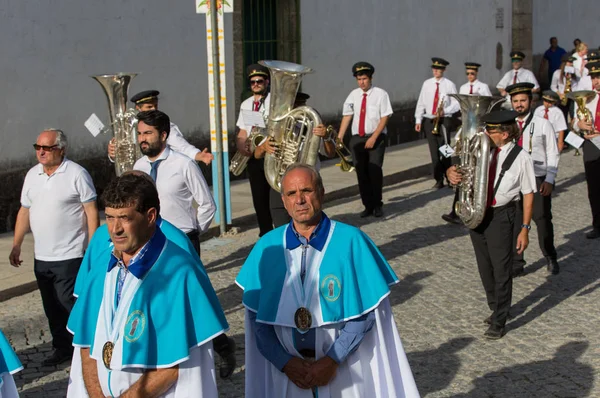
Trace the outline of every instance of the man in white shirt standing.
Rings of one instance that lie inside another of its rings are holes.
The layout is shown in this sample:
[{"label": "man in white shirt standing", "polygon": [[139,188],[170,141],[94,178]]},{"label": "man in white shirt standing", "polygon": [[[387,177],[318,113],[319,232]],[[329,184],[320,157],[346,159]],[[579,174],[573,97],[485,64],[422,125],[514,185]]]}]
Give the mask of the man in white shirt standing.
[{"label": "man in white shirt standing", "polygon": [[[511,97],[512,108],[518,113],[516,120],[521,134],[516,143],[530,154],[533,160],[537,186],[537,191],[534,196],[533,219],[537,228],[539,245],[547,263],[547,270],[553,274],[559,274],[559,266],[557,262],[557,253],[554,244],[554,232],[552,220],[551,197],[558,169],[559,153],[554,129],[549,121],[542,117],[535,116],[531,110],[533,83],[518,83],[507,87],[507,91]],[[525,263],[522,254],[515,253],[513,266],[514,276],[522,274]],[[521,208],[517,209],[517,221],[522,217]]]},{"label": "man in white shirt standing", "polygon": [[13,245],[9,258],[11,265],[17,267],[21,265],[21,247],[26,233],[31,229],[34,239],[34,271],[52,336],[53,354],[42,362],[45,367],[59,364],[70,359],[73,351],[71,334],[66,329],[67,321],[74,304],[73,290],[78,270],[90,238],[99,225],[99,219],[96,201],[96,192],[90,175],[84,168],[66,158],[67,140],[66,135],[59,129],[46,129],[38,137],[34,145],[38,162],[26,175],[21,194],[21,207],[18,213],[15,228]]},{"label": "man in white shirt standing", "polygon": [[382,166],[384,158],[386,142],[387,124],[389,118],[393,113],[388,93],[384,90],[371,84],[374,71],[374,66],[367,62],[358,62],[352,66],[352,72],[359,87],[352,91],[343,104],[343,116],[337,138],[342,141],[352,121],[350,147],[357,176],[361,199],[365,208],[360,214],[361,219],[370,215],[377,217],[382,217],[382,197],[383,175]]},{"label": "man in white shirt standing", "polygon": [[540,87],[534,74],[529,70],[522,67],[523,59],[525,58],[525,54],[519,51],[512,51],[510,54],[512,65],[512,70],[508,71],[496,86],[502,96],[507,96],[507,102],[511,101],[506,89],[510,85],[525,82],[532,83],[534,86],[532,92],[536,93],[540,91]]},{"label": "man in white shirt standing", "polygon": [[488,85],[478,80],[478,69],[482,66],[478,63],[472,62],[465,62],[466,75],[468,80],[465,84],[460,87],[459,94],[465,94],[485,96],[492,96],[491,92]]},{"label": "man in white shirt standing", "polygon": [[551,90],[547,90],[542,93],[543,105],[536,108],[534,115],[550,121],[554,129],[557,141],[557,145],[559,152],[562,152],[564,145],[565,132],[567,129],[567,124],[563,112],[556,106],[560,98],[558,94]]},{"label": "man in white shirt standing", "polygon": [[[457,93],[455,84],[444,76],[445,69],[450,63],[442,58],[432,58],[432,71],[433,77],[423,83],[417,103],[415,113],[415,129],[418,133],[423,129],[428,140],[433,170],[433,175],[436,182],[434,188],[438,189],[443,187],[445,173],[450,165],[450,159],[445,157],[440,153],[439,148],[450,143],[450,134],[453,129],[452,115],[461,110],[457,101],[447,95]],[[437,117],[439,118],[437,134],[433,134]]]}]

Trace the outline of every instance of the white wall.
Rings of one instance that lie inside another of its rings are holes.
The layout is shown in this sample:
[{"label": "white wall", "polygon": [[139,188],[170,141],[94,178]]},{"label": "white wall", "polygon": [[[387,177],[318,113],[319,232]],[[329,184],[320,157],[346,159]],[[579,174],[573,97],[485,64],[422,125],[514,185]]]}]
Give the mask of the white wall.
[{"label": "white wall", "polygon": [[[343,101],[356,84],[351,72],[352,65],[358,61],[369,61],[376,68],[374,83],[388,91],[393,103],[416,101],[423,80],[431,76],[431,57],[441,57],[451,62],[446,74],[459,88],[465,81],[464,61],[472,61],[482,64],[479,78],[494,87],[510,65],[511,11],[511,0],[408,0],[398,1],[346,0],[342,2],[313,0],[303,0],[301,4],[302,44],[302,63],[315,69],[316,73],[304,79],[303,90],[311,94],[310,103],[325,114],[340,114]],[[495,67],[497,42],[502,43],[504,65],[500,72]],[[504,8],[504,29],[496,29],[496,8]]]},{"label": "white wall", "polygon": [[[104,121],[108,121],[108,109],[105,97],[99,84],[88,76],[95,74],[125,72],[140,72],[132,82],[129,95],[143,90],[155,88],[161,91],[160,106],[184,132],[197,130],[208,131],[208,109],[205,16],[195,13],[194,0],[165,1],[161,0],[113,0],[93,1],[71,0],[4,0],[0,6],[0,94],[0,171],[34,162],[34,153],[31,145],[44,127],[56,127],[64,129],[70,141],[70,152],[72,157],[96,155],[104,151],[109,136],[93,138],[82,124],[93,111]],[[227,44],[228,76],[233,76],[231,18],[228,14],[225,19]],[[233,98],[233,79],[228,83],[228,97]],[[233,123],[232,101],[229,108],[230,124]]]}]

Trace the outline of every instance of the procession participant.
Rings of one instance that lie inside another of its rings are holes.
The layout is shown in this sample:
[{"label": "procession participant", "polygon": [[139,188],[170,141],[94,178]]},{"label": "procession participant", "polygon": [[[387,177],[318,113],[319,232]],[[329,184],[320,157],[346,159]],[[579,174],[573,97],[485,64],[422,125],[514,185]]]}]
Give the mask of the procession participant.
[{"label": "procession participant", "polygon": [[467,79],[467,83],[464,84],[460,87],[459,94],[465,94],[485,96],[492,96],[491,92],[488,85],[478,80],[478,69],[482,66],[478,63],[472,62],[465,62],[465,66]]},{"label": "procession participant", "polygon": [[532,83],[534,86],[532,92],[536,93],[540,91],[539,85],[535,76],[531,71],[522,67],[523,59],[525,58],[525,54],[519,51],[512,51],[510,54],[512,66],[512,70],[507,72],[496,86],[502,96],[506,96],[509,103],[510,98],[507,92],[506,88],[510,85],[523,82]]},{"label": "procession participant", "polygon": [[19,396],[16,385],[13,378],[13,374],[17,373],[23,369],[23,365],[0,329],[0,397],[5,398],[18,398]]},{"label": "procession participant", "polygon": [[550,86],[550,89],[559,95],[561,102],[558,106],[562,111],[566,121],[569,114],[572,116],[573,101],[567,98],[564,106],[562,101],[565,101],[566,94],[565,90],[568,85],[570,85],[570,92],[577,91],[578,87],[578,79],[574,72],[573,62],[575,58],[566,54],[563,57],[560,68],[553,73]]},{"label": "procession participant", "polygon": [[160,210],[159,195],[153,183],[144,177],[130,173],[117,178],[108,185],[103,194],[108,229],[113,246],[107,246],[96,254],[95,262],[106,266],[93,267],[85,280],[69,321],[70,330],[74,331],[73,344],[81,349],[79,358],[74,356],[73,369],[81,369],[81,373],[71,374],[67,397],[128,396],[187,397],[194,395],[205,397],[217,397],[211,339],[227,330],[227,323],[206,273],[198,267],[196,259],[176,244],[168,240],[156,224]]},{"label": "procession participant", "polygon": [[21,194],[21,207],[18,213],[15,228],[13,246],[9,256],[10,264],[16,267],[21,265],[21,248],[26,233],[31,229],[34,240],[34,272],[52,337],[53,354],[42,362],[43,366],[57,365],[70,359],[72,355],[72,338],[66,329],[68,317],[74,303],[73,290],[77,274],[89,240],[99,225],[99,217],[96,202],[96,191],[90,175],[84,168],[66,157],[67,145],[67,137],[61,129],[46,129],[38,137],[34,146],[38,163],[26,175]]},{"label": "procession participant", "polygon": [[256,159],[250,151],[249,137],[253,127],[245,125],[242,112],[243,110],[261,112],[265,122],[268,118],[270,104],[269,81],[269,68],[258,64],[252,64],[247,67],[247,75],[250,86],[252,92],[252,96],[243,101],[240,107],[240,111],[237,123],[239,130],[236,141],[237,150],[250,157],[247,164],[248,176],[250,184],[253,205],[255,210],[259,229],[259,238],[274,228],[270,210],[270,192],[271,188],[265,176],[264,167],[264,158]]},{"label": "procession participant", "polygon": [[[533,205],[533,194],[536,190],[533,162],[529,155],[513,142],[520,134],[515,122],[516,111],[493,111],[483,116],[482,120],[486,125],[486,133],[493,143],[488,182],[487,208],[482,222],[478,227],[469,230],[477,262],[479,272],[492,315],[483,321],[490,326],[484,334],[487,339],[500,339],[504,334],[512,297],[512,278],[511,269],[513,261],[513,237],[514,225],[519,224],[519,232],[516,238],[517,253],[523,253],[529,244],[528,236]],[[448,171],[448,178],[453,185],[460,184],[461,176],[454,165]],[[523,196],[523,222],[516,220],[516,203],[519,199],[519,192]]]},{"label": "procession participant", "polygon": [[542,93],[543,105],[536,108],[534,115],[550,121],[554,130],[557,141],[557,145],[559,152],[563,152],[565,133],[567,129],[566,121],[562,111],[557,106],[560,99],[559,95],[555,92],[551,90],[546,90]]},{"label": "procession participant", "polygon": [[[539,245],[547,264],[547,270],[553,274],[559,273],[559,266],[557,262],[557,253],[554,244],[554,230],[552,220],[551,195],[554,188],[556,175],[558,171],[559,153],[554,129],[549,121],[542,117],[535,116],[531,109],[532,101],[532,91],[535,86],[531,83],[518,83],[507,87],[507,91],[511,97],[511,105],[518,115],[516,119],[521,134],[516,143],[532,156],[537,186],[537,190],[534,195],[533,210],[532,216],[537,228]],[[513,270],[515,276],[521,274],[526,263],[522,254],[515,252]],[[517,205],[517,218],[515,236],[519,232],[518,221],[522,216],[522,208]]]},{"label": "procession participant", "polygon": [[[592,79],[587,68],[587,63],[600,59],[600,51],[595,50],[590,52],[586,54],[582,64],[584,65],[583,70],[581,74],[581,78],[578,80],[577,89],[576,91],[594,90],[594,87],[592,83]],[[575,61],[574,64],[575,67]]]},{"label": "procession participant", "polygon": [[[183,154],[189,158],[209,165],[214,157],[208,150],[208,148],[201,150],[192,145],[185,139],[178,126],[171,122],[170,125],[170,132],[167,143],[173,150]],[[135,104],[135,109],[139,112],[158,110],[158,96],[160,92],[156,90],[145,90],[131,97],[130,101]],[[114,139],[111,139],[108,146],[108,153],[110,161],[114,161],[115,155],[115,146]]]},{"label": "procession participant", "polygon": [[583,144],[583,157],[585,173],[588,190],[588,194],[592,215],[592,230],[586,234],[586,238],[591,239],[596,239],[600,237],[600,150],[591,140],[600,136],[600,58],[591,59],[587,65],[596,95],[594,99],[585,105],[593,117],[591,122],[586,122],[578,119],[576,114],[573,123],[573,130],[578,133],[584,131],[591,132],[584,135],[585,140]]},{"label": "procession participant", "polygon": [[[439,148],[450,143],[450,134],[453,129],[452,116],[461,109],[457,101],[447,95],[457,93],[455,84],[444,76],[445,69],[450,63],[442,58],[432,58],[432,71],[433,77],[425,81],[422,86],[417,103],[415,113],[415,131],[420,132],[422,128],[428,141],[432,164],[433,176],[436,181],[434,188],[438,189],[443,188],[445,172],[450,165],[450,159],[441,155]],[[438,131],[434,135],[434,127],[438,123]]]},{"label": "procession participant", "polygon": [[287,169],[282,181],[282,195],[285,206],[293,219],[290,223],[271,232],[257,242],[236,278],[236,283],[244,290],[243,303],[246,308],[246,376],[245,392],[248,397],[274,398],[327,397],[415,397],[419,396],[392,314],[388,297],[390,285],[398,282],[396,275],[372,241],[360,229],[329,219],[322,210],[324,190],[320,175],[313,167],[303,164],[294,164]]},{"label": "procession participant", "polygon": [[573,55],[574,58],[573,65],[575,69],[575,73],[579,79],[587,75],[586,66],[586,62],[587,64],[586,58],[588,51],[588,46],[586,43],[580,42],[576,49],[576,51]]},{"label": "procession participant", "polygon": [[539,76],[543,76],[543,70],[547,65],[547,70],[548,82],[551,82],[554,72],[560,68],[563,56],[566,55],[566,51],[562,48],[558,46],[558,39],[555,37],[550,37],[550,46],[545,52],[540,62],[539,72]]}]

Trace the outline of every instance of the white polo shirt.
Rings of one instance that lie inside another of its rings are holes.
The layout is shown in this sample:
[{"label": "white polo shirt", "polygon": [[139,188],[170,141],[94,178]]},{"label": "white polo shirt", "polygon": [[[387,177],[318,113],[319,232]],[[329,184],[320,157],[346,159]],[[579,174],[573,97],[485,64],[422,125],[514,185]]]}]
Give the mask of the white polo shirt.
[{"label": "white polo shirt", "polygon": [[[563,112],[559,108],[555,106],[551,106],[548,110],[548,119],[552,125],[554,129],[556,138],[558,139],[558,132],[567,130],[567,126]],[[542,106],[537,107],[534,113],[534,115],[544,119],[545,109],[544,105],[540,105]]]},{"label": "white polo shirt", "polygon": [[[384,90],[373,86],[367,91],[365,125],[365,135],[373,134],[382,118],[393,114],[393,112],[388,93]],[[343,104],[343,116],[353,116],[352,127],[352,135],[359,135],[359,125],[361,108],[364,91],[360,87],[352,91]],[[386,135],[387,129],[386,126],[381,133]]]},{"label": "white polo shirt", "polygon": [[38,164],[30,169],[25,178],[21,196],[21,205],[29,210],[30,227],[34,238],[34,258],[43,261],[59,261],[83,257],[88,241],[87,219],[83,207],[83,203],[94,201],[97,195],[90,175],[83,167],[65,158],[56,171],[50,177],[44,172],[42,164]]},{"label": "white polo shirt", "polygon": [[[524,195],[536,192],[536,182],[532,158],[526,151],[521,150],[510,167],[505,173],[498,187],[495,197],[496,202],[492,207],[499,207],[507,204],[512,201],[519,200],[519,192]],[[515,144],[511,142],[501,147],[498,156],[495,179],[494,182],[498,181],[502,166],[508,155]]]},{"label": "white polo shirt", "polygon": [[[168,145],[156,160],[162,160],[157,169],[157,176],[156,185],[160,201],[160,216],[174,225],[183,232],[187,233],[197,230],[202,233],[208,229],[216,211],[216,207],[209,188],[198,165],[194,161],[178,152],[171,150]],[[143,156],[134,164],[134,170],[142,171],[150,175],[151,171],[151,163],[147,156]],[[199,205],[196,211],[193,205],[194,200]]]}]

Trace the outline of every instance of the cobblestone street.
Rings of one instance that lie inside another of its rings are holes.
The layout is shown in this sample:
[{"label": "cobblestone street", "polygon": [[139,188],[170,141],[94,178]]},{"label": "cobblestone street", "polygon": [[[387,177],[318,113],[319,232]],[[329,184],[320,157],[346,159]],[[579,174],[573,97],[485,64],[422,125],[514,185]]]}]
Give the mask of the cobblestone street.
[{"label": "cobblestone street", "polygon": [[[453,193],[451,189],[433,190],[432,178],[410,180],[384,188],[384,219],[358,218],[362,206],[357,196],[326,204],[326,213],[334,219],[358,226],[375,241],[402,281],[394,287],[390,298],[398,328],[422,397],[600,397],[600,387],[594,383],[600,368],[600,316],[598,312],[600,293],[599,241],[585,240],[584,233],[590,229],[591,219],[581,157],[574,157],[571,151],[563,154],[553,200],[554,225],[561,272],[555,276],[548,275],[537,241],[536,229],[533,225],[526,257],[528,263],[525,276],[515,279],[511,315],[506,336],[497,342],[482,338],[486,328],[482,320],[489,315],[470,240],[465,228],[445,223],[440,216],[449,211]],[[23,397],[64,397],[67,388],[68,366],[44,368],[40,363],[50,349],[50,336],[38,291],[2,303],[0,307],[0,327],[11,341],[26,367],[15,377]],[[220,396],[225,397],[242,397],[244,380],[244,337],[241,293],[233,280],[257,238],[258,229],[251,229],[202,243],[202,256],[231,326],[229,333],[237,342],[239,367],[228,381],[219,380]]]}]

